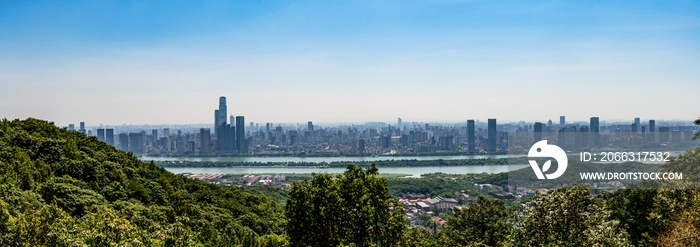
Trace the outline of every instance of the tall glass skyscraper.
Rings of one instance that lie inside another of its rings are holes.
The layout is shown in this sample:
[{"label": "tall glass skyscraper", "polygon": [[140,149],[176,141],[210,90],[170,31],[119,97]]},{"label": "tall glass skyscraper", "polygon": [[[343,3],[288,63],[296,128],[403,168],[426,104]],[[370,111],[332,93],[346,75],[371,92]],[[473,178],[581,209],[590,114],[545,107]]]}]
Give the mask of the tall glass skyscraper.
[{"label": "tall glass skyscraper", "polygon": [[473,120],[467,120],[467,134],[468,148],[468,152],[471,153],[475,152],[475,121]]},{"label": "tall glass skyscraper", "polygon": [[114,129],[108,128],[105,132],[105,140],[107,144],[114,145]]},{"label": "tall glass skyscraper", "polygon": [[215,130],[216,132],[216,127],[226,124],[227,110],[226,101],[226,97],[222,96],[221,96],[219,100],[219,109],[215,111]]},{"label": "tall glass skyscraper", "polygon": [[496,119],[488,119],[488,144],[489,151],[496,151],[497,149],[497,138]]},{"label": "tall glass skyscraper", "polygon": [[543,123],[539,122],[535,122],[534,127],[534,141],[535,143],[541,141],[542,139],[542,131]]},{"label": "tall glass skyscraper", "polygon": [[597,147],[600,145],[600,136],[599,132],[600,132],[599,122],[599,118],[597,117],[591,117],[590,120],[590,130],[589,128],[590,134],[590,138],[589,140],[590,146]]},{"label": "tall glass skyscraper", "polygon": [[238,153],[247,153],[247,143],[245,137],[245,125],[244,116],[236,116],[236,148],[238,151]]}]

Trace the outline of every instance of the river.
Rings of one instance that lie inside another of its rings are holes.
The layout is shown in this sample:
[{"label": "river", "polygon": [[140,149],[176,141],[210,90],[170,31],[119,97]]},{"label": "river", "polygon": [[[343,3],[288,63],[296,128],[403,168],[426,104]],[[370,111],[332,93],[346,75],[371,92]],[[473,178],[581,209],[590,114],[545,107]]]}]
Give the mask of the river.
[{"label": "river", "polygon": [[150,157],[146,156],[139,158],[142,160],[147,162],[154,161],[198,161],[221,162],[261,162],[265,163],[270,162],[307,162],[320,163],[324,162],[328,163],[335,162],[356,162],[371,161],[394,160],[436,160],[440,159],[445,160],[483,159],[492,158],[490,159],[511,158],[524,157],[524,154],[519,154],[517,155],[482,155],[434,156],[388,156],[366,157]]},{"label": "river", "polygon": [[[186,167],[166,167],[165,169],[174,173],[193,173],[216,174],[246,174],[275,173],[316,173],[320,172],[337,173],[345,172],[345,168],[312,168],[282,167],[278,168],[272,167]],[[512,170],[513,165],[490,165],[478,166],[461,166],[417,167],[380,167],[378,170],[379,173],[393,174],[411,174],[411,177],[418,177],[422,174],[434,173],[438,172],[454,174],[481,173],[495,173],[508,172],[509,166]],[[523,168],[529,165],[522,165]]]}]

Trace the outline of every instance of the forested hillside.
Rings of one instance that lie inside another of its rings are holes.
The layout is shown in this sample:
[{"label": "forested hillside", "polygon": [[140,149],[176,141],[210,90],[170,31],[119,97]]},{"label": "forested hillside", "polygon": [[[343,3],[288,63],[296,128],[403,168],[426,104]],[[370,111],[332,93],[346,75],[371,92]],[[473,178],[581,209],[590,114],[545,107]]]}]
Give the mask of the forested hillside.
[{"label": "forested hillside", "polygon": [[278,245],[285,241],[283,236],[285,225],[283,210],[279,205],[262,197],[239,191],[235,188],[226,188],[204,182],[175,175],[150,163],[141,162],[134,155],[119,150],[103,142],[75,131],[67,131],[40,120],[29,119],[22,121],[0,121],[0,246],[18,245],[35,246],[39,245],[60,246],[108,246],[112,244],[139,246],[144,245],[158,246],[165,245],[187,246],[201,243],[213,246],[252,246],[260,244]]},{"label": "forested hillside", "polygon": [[[254,195],[236,188],[224,187],[175,175],[151,163],[141,162],[134,156],[78,132],[59,129],[43,120],[0,121],[0,246],[352,246],[700,246],[700,194],[697,189],[678,189],[678,184],[663,184],[654,186],[668,189],[624,189],[597,195],[590,194],[587,184],[577,183],[536,196],[524,207],[512,207],[499,200],[490,200],[478,195],[477,202],[464,205],[435,232],[409,226],[404,217],[403,207],[394,196],[407,193],[428,193],[447,196],[458,187],[466,186],[466,181],[447,180],[422,185],[419,180],[395,181],[391,190],[385,178],[379,177],[376,166],[365,168],[349,165],[343,174],[315,174],[314,179],[294,182],[290,192],[254,191],[285,203],[284,208],[260,195]],[[688,179],[682,181],[685,188],[697,188],[700,163],[700,147],[678,155],[660,167],[662,171],[683,172]],[[507,178],[495,175],[491,182],[502,182]],[[643,183],[634,186],[644,187]]]}]

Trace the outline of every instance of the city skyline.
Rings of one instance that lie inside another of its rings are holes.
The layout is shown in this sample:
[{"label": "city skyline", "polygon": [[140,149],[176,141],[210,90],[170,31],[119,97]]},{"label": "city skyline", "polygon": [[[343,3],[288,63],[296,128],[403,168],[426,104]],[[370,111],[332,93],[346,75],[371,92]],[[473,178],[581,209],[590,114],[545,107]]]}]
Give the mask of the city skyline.
[{"label": "city skyline", "polygon": [[699,2],[658,3],[650,1],[632,5],[620,2],[463,2],[406,3],[402,2],[298,3],[265,3],[211,2],[171,5],[160,2],[98,4],[87,2],[5,2],[0,3],[0,54],[0,117],[11,119],[31,117],[53,121],[60,125],[79,122],[110,124],[186,124],[211,122],[212,98],[229,96],[228,115],[242,116],[262,122],[392,122],[399,116],[407,121],[448,122],[495,118],[504,121],[545,121],[564,114],[569,119],[584,121],[592,116],[608,119],[631,119],[650,115],[659,120],[690,120],[698,118],[696,92],[700,91],[700,44],[696,34],[700,32]]}]

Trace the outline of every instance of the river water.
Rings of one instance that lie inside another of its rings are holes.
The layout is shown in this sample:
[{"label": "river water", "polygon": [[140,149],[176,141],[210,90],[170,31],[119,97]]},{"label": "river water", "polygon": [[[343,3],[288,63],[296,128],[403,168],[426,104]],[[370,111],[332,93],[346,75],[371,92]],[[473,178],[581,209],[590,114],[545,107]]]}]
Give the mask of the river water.
[{"label": "river water", "polygon": [[222,162],[298,162],[307,162],[320,163],[324,162],[328,163],[333,162],[354,162],[371,161],[394,160],[436,160],[440,159],[445,160],[483,159],[491,158],[492,159],[523,157],[527,155],[520,154],[518,155],[470,155],[448,156],[389,156],[367,157],[200,157],[149,157],[145,156],[140,158],[142,160],[147,162],[154,161],[199,161]]},{"label": "river water", "polygon": [[[485,159],[489,158],[493,159],[526,157],[526,155],[519,154],[517,155],[472,155],[450,156],[389,156],[367,157],[141,157],[140,159],[146,162],[155,161],[199,161],[222,162],[259,162],[263,163],[272,162],[311,162],[315,163],[346,162],[350,163],[364,161],[401,160],[453,160],[476,159]],[[272,173],[315,173],[319,172],[338,173],[344,172],[345,168],[314,168],[292,167],[166,167],[165,169],[174,173],[193,173],[216,174],[249,174]],[[511,169],[519,169],[530,165],[525,164],[511,165],[478,165],[456,166],[436,166],[414,167],[379,167],[379,173],[396,174],[410,174],[414,177],[418,177],[423,174],[440,172],[454,174],[481,173],[496,173],[507,172]],[[681,152],[671,152],[672,156],[678,155]],[[577,156],[579,153],[572,153],[571,156]],[[645,163],[657,163],[659,162],[646,162]],[[620,163],[618,162],[606,162],[609,163]]]},{"label": "river water", "polygon": [[[216,174],[249,174],[272,173],[317,173],[321,172],[334,173],[341,173],[345,171],[345,168],[312,168],[282,167],[278,168],[272,167],[166,167],[165,169],[174,173],[193,173]],[[448,166],[416,167],[379,167],[378,172],[390,174],[411,174],[411,177],[418,177],[422,174],[434,173],[438,172],[454,174],[481,173],[495,173],[508,172],[509,166],[512,170],[513,165],[480,165],[478,166]],[[529,165],[522,165],[523,168]]]}]

